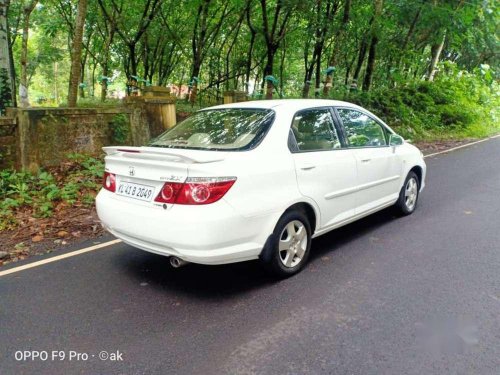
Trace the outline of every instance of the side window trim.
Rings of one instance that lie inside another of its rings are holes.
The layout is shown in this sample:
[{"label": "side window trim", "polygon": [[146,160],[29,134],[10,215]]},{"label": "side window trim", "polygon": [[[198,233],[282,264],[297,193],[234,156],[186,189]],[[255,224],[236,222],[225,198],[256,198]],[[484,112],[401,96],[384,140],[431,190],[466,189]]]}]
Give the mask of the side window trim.
[{"label": "side window trim", "polygon": [[300,151],[298,147],[298,144],[294,133],[293,132],[292,128],[290,126],[289,132],[288,141],[288,147],[291,153],[299,153]]},{"label": "side window trim", "polygon": [[349,148],[345,131],[343,124],[343,123],[338,112],[337,111],[336,107],[331,106],[331,109],[332,115],[334,119],[334,124],[337,130],[337,131],[341,145],[341,149],[345,149]]},{"label": "side window trim", "polygon": [[[370,148],[379,148],[390,147],[388,139],[389,135],[393,133],[387,126],[376,119],[370,114],[364,110],[347,106],[335,106],[334,109],[340,123],[342,127],[342,137],[344,140],[347,148],[351,149]],[[381,146],[350,146],[347,139],[347,135],[344,124],[337,109],[342,109],[360,112],[368,117],[381,127],[383,131],[386,144]]]},{"label": "side window trim", "polygon": [[292,118],[292,121],[290,125],[289,134],[289,139],[290,141],[290,135],[293,137],[294,145],[293,145],[296,150],[292,150],[292,148],[289,142],[288,147],[291,153],[299,153],[322,152],[327,152],[331,151],[340,150],[344,148],[339,148],[311,150],[299,150],[298,143],[296,137],[292,129],[293,121],[295,120],[296,116],[303,112],[314,110],[324,110],[329,112],[331,116],[333,127],[330,126],[329,130],[333,138],[337,137],[343,146],[342,136],[339,133],[336,122],[336,117],[332,111],[333,107],[329,106],[321,106],[319,107],[313,107],[301,109],[295,112]]}]

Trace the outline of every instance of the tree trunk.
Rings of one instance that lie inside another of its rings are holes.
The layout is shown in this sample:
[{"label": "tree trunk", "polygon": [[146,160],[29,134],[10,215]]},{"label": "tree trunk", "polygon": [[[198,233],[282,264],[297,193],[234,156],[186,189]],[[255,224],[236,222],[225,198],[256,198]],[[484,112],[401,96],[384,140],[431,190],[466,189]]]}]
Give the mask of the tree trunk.
[{"label": "tree trunk", "polygon": [[[268,76],[272,76],[273,72],[274,58],[274,51],[270,50],[268,50],[266,68],[265,66],[264,75],[264,79]],[[273,97],[273,93],[274,87],[273,83],[269,80],[267,80],[266,85],[266,99],[272,99]]]},{"label": "tree trunk", "polygon": [[[343,15],[342,24],[339,29],[335,38],[334,43],[334,47],[332,53],[328,62],[328,67],[336,67],[338,59],[338,55],[342,44],[350,17],[351,0],[346,0],[344,6],[344,11]],[[332,71],[327,73],[323,89],[323,96],[328,96],[329,92],[333,85],[333,76],[334,72]]]},{"label": "tree trunk", "polygon": [[427,80],[429,81],[433,81],[435,75],[437,70],[437,65],[443,48],[445,43],[446,36],[446,32],[444,32],[443,36],[440,43],[438,44],[433,44],[431,48],[431,62],[428,71]]},{"label": "tree trunk", "polygon": [[363,83],[363,90],[367,92],[370,88],[375,67],[376,51],[376,47],[378,43],[379,37],[379,19],[381,15],[383,6],[383,0],[374,0],[374,10],[373,21],[371,25],[371,39],[368,59],[366,71]]},{"label": "tree trunk", "polygon": [[20,103],[21,107],[30,107],[28,89],[27,69],[28,49],[29,27],[29,23],[31,14],[37,4],[37,0],[33,0],[33,1],[25,6],[23,10],[24,17],[23,24],[23,32],[22,36],[21,57],[20,61],[21,65],[21,71],[19,89],[19,95]]},{"label": "tree trunk", "polygon": [[310,86],[311,82],[307,75],[306,76],[304,82],[302,93],[302,98],[308,98],[309,96]]},{"label": "tree trunk", "polygon": [[195,60],[193,68],[191,78],[191,85],[190,96],[189,96],[192,107],[195,103],[197,98],[198,88],[198,79],[201,68],[201,63],[199,60]]},{"label": "tree trunk", "polygon": [[247,56],[245,71],[245,82],[246,92],[249,93],[250,79],[251,71],[252,59],[253,51],[255,40],[256,33],[252,32],[249,46]]},{"label": "tree trunk", "polygon": [[371,85],[373,73],[375,68],[376,50],[376,46],[378,42],[378,38],[377,36],[373,36],[370,46],[366,71],[363,83],[363,91],[369,91]]},{"label": "tree trunk", "polygon": [[321,66],[322,48],[319,48],[316,52],[316,65],[315,82],[315,98],[319,98],[321,91]]},{"label": "tree trunk", "polygon": [[5,108],[15,104],[14,76],[11,49],[9,45],[9,35],[7,15],[10,2],[9,0],[0,0],[0,116]]},{"label": "tree trunk", "polygon": [[245,70],[245,90],[249,95],[250,78],[253,53],[254,46],[257,32],[253,27],[251,23],[250,7],[248,6],[246,13],[247,24],[250,31],[250,41],[248,49]]},{"label": "tree trunk", "polygon": [[[114,26],[112,25],[105,43],[103,54],[104,58],[102,61],[102,77],[108,77],[109,71],[109,64],[110,48],[114,38],[115,30]],[[101,102],[105,102],[108,90],[108,81],[104,78],[101,82]]]},{"label": "tree trunk", "polygon": [[78,82],[80,77],[82,44],[83,34],[83,30],[86,16],[87,6],[87,0],[78,0],[78,6],[72,46],[71,61],[71,66],[69,82],[68,97],[68,107],[75,107],[77,103],[78,87]]},{"label": "tree trunk", "polygon": [[[81,65],[80,72],[80,77],[79,82],[84,83],[85,77],[85,67],[87,58],[87,54],[86,52],[84,56],[81,60],[80,65]],[[83,98],[85,97],[85,90],[84,86],[80,86],[79,84],[80,97]]]},{"label": "tree trunk", "polygon": [[57,83],[58,75],[58,64],[59,63],[55,62],[53,64],[53,68],[54,86],[54,99],[56,104],[59,104],[59,98],[58,81]]},{"label": "tree trunk", "polygon": [[[108,84],[106,79],[101,79],[100,84],[101,82],[101,102],[105,102],[107,95],[108,88]],[[108,61],[104,62],[102,77],[108,77]]]},{"label": "tree trunk", "polygon": [[359,51],[357,63],[354,73],[353,78],[353,83],[358,84],[357,83],[366,54],[367,47],[367,43],[366,38],[363,38]]},{"label": "tree trunk", "polygon": [[97,68],[98,64],[99,63],[95,60],[94,59],[93,69],[92,67],[91,81],[91,85],[92,91],[91,89],[90,95],[93,97],[95,97],[95,72]]}]

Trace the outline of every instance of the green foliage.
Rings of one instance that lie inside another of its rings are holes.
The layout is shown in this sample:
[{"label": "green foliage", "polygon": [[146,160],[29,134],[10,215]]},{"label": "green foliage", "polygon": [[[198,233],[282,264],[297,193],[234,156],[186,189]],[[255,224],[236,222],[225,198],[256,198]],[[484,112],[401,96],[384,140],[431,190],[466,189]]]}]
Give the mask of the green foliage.
[{"label": "green foliage", "polygon": [[425,140],[449,138],[478,137],[487,136],[500,131],[499,117],[500,99],[498,84],[489,80],[481,74],[471,74],[457,69],[455,65],[448,64],[446,73],[439,76],[435,82],[419,81],[413,81],[395,88],[382,87],[368,92],[353,92],[346,94],[337,91],[335,97],[356,103],[373,111],[404,137],[416,140]]},{"label": "green foliage", "polygon": [[[116,97],[123,93],[128,77],[134,76],[143,83],[165,86],[169,84],[182,85],[197,83],[199,96],[212,103],[221,99],[224,89],[247,89],[247,83],[257,98],[266,76],[275,78],[274,86],[287,97],[299,96],[305,80],[321,86],[326,74],[331,75],[334,87],[351,83],[363,43],[373,30],[379,36],[372,85],[389,87],[395,81],[403,84],[425,75],[431,56],[431,47],[445,37],[445,43],[440,60],[447,57],[471,72],[487,64],[498,71],[498,25],[500,21],[499,2],[494,0],[468,1],[454,1],[446,0],[422,1],[400,0],[383,2],[382,17],[374,18],[374,0],[304,2],[296,0],[278,1],[232,0],[184,1],[168,0],[151,2],[146,0],[89,1],[83,38],[84,46],[82,84],[86,84],[85,95],[94,98],[105,80],[108,85],[108,96]],[[68,42],[73,34],[75,18],[75,3],[70,1],[46,1],[34,9],[30,19],[28,62],[27,67],[31,102],[43,106],[64,103],[70,64]],[[22,1],[11,1],[8,17],[11,25],[23,25]],[[14,33],[13,54],[18,76],[20,71],[21,35]],[[360,87],[366,71],[367,52],[357,80]],[[265,34],[264,15],[275,24]],[[273,54],[271,70],[266,68],[269,51]],[[497,78],[490,72],[485,74],[493,81]],[[312,66],[313,76],[304,74]],[[315,59],[313,55],[315,49],[321,54]]]},{"label": "green foliage", "polygon": [[95,195],[101,185],[101,180],[104,169],[102,161],[96,158],[80,154],[69,154],[67,163],[63,163],[62,167],[47,171],[41,171],[36,174],[11,170],[0,170],[0,230],[16,227],[16,214],[20,211],[31,210],[31,215],[35,217],[51,217],[58,204],[92,206]]},{"label": "green foliage", "polygon": [[129,136],[130,132],[130,126],[128,117],[124,114],[116,114],[113,118],[110,124],[110,128],[112,133],[112,139],[115,143],[122,144],[126,142]]},{"label": "green foliage", "polygon": [[12,106],[12,93],[11,88],[9,83],[9,79],[7,69],[3,68],[0,71],[0,116],[4,115],[6,107]]}]

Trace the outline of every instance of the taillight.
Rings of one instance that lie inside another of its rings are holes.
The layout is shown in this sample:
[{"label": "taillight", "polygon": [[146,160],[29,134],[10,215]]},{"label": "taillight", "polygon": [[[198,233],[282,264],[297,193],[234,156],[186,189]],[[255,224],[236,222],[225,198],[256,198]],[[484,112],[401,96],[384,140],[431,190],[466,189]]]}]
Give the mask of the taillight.
[{"label": "taillight", "polygon": [[115,192],[116,188],[116,175],[108,172],[104,172],[103,181],[103,187],[107,190],[112,191],[110,192]]},{"label": "taillight", "polygon": [[157,202],[183,204],[186,205],[200,205],[213,203],[221,199],[233,185],[236,180],[236,177],[225,177],[221,178],[188,178],[185,183],[165,183],[155,201]]},{"label": "taillight", "polygon": [[167,183],[169,182],[165,183],[157,197],[155,199],[156,202],[167,203],[174,203],[179,192],[182,188],[183,184],[181,183]]}]

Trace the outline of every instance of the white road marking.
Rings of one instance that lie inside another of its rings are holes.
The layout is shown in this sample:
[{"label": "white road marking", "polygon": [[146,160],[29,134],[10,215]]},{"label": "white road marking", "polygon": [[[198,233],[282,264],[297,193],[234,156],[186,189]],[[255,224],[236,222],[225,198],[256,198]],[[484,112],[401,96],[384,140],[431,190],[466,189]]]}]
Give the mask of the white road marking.
[{"label": "white road marking", "polygon": [[[116,244],[123,241],[116,239],[104,243],[81,249],[39,261],[34,262],[21,266],[9,269],[4,271],[0,271],[0,277],[3,276],[39,266],[60,260],[92,251],[96,250]],[[423,157],[427,158],[446,153],[462,148],[468,147],[476,144],[484,142],[488,140],[500,137],[500,134],[480,140],[448,149],[438,152],[426,155]]]},{"label": "white road marking", "polygon": [[85,248],[46,259],[34,262],[28,264],[13,268],[4,271],[0,271],[0,277],[3,276],[21,271],[53,262],[78,255],[88,252],[96,250],[116,244],[123,241],[116,239],[107,242]]},{"label": "white road marking", "polygon": [[423,157],[426,158],[432,157],[434,156],[451,152],[455,150],[467,147],[484,142],[489,140],[492,139],[500,137],[500,133],[496,135],[492,136],[481,140],[472,142],[448,149],[438,152],[426,155]]}]

